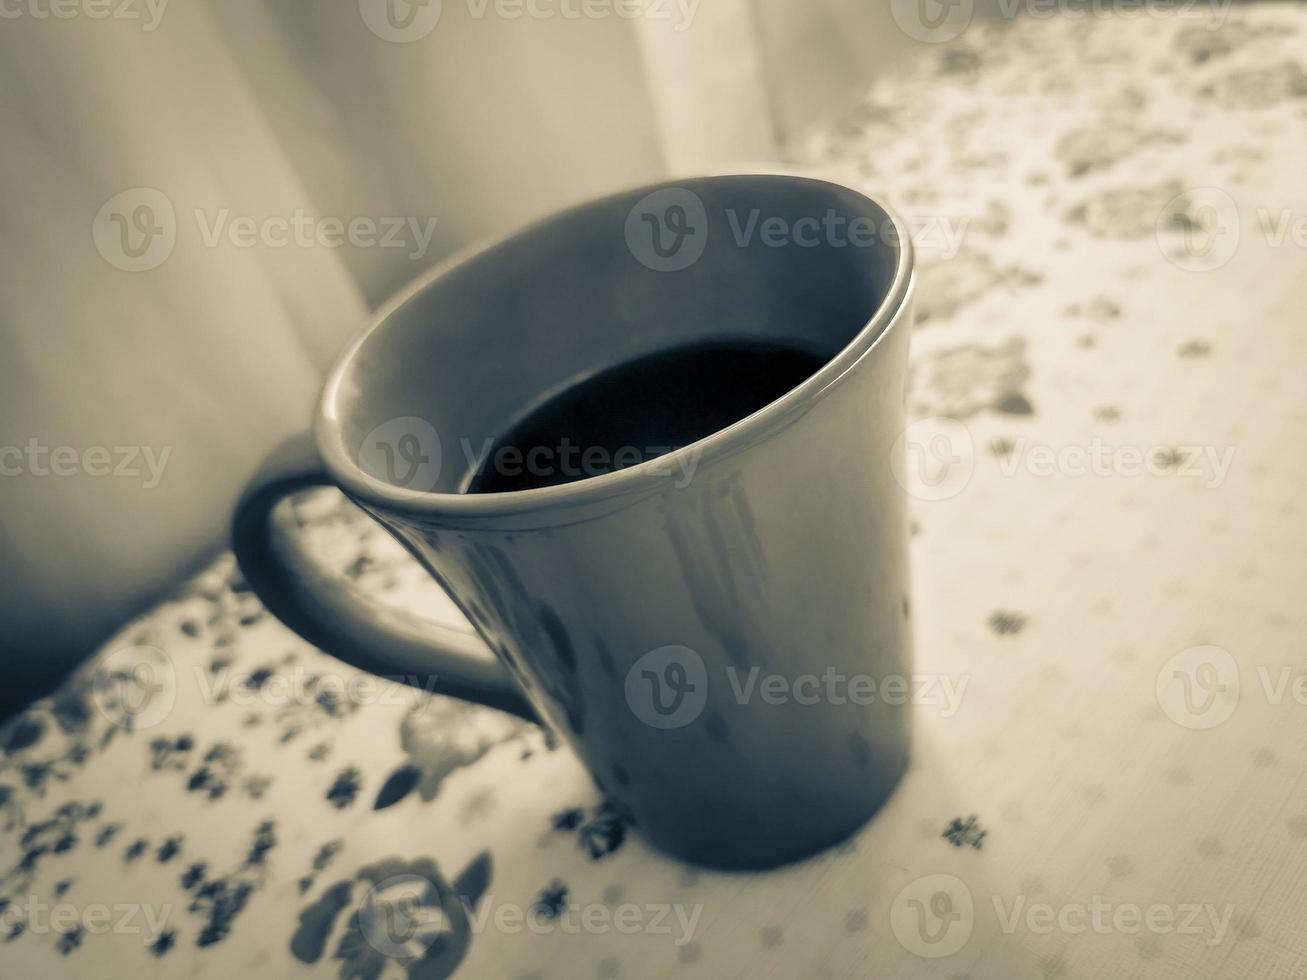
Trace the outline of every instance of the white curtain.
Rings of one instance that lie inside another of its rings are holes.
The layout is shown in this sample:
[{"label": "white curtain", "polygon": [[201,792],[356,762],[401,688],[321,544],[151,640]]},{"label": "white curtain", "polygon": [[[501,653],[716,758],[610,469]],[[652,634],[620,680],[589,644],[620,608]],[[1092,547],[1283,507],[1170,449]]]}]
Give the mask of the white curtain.
[{"label": "white curtain", "polygon": [[[418,38],[390,38],[374,22],[385,0],[297,3],[286,0],[133,0],[136,19],[91,17],[88,3],[67,17],[37,16],[54,6],[33,0],[0,21],[0,340],[0,550],[0,633],[11,701],[56,676],[119,619],[222,543],[232,500],[267,447],[306,424],[320,378],[337,348],[386,295],[452,249],[508,229],[572,200],[665,175],[772,161],[787,135],[850,95],[873,62],[904,45],[882,11],[847,0],[704,0],[667,4],[657,19],[586,18],[559,16],[505,18],[495,0],[444,0],[436,27]],[[316,238],[362,218],[376,229],[337,249]],[[106,475],[91,447],[106,447],[117,475]],[[395,11],[423,16],[423,8],[391,0]],[[64,449],[64,477],[46,455]]]}]

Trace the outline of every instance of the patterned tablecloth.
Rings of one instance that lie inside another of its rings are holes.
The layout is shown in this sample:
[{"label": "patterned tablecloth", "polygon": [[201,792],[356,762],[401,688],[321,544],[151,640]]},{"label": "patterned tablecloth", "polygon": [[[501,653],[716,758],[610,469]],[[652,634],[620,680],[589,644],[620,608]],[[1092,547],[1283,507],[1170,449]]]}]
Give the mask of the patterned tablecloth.
[{"label": "patterned tablecloth", "polygon": [[[366,680],[300,642],[264,612],[225,558],[123,632],[57,694],[0,731],[0,976],[25,977],[341,977],[635,978],[652,977],[1286,978],[1307,976],[1307,680],[1307,521],[1305,517],[1307,389],[1291,369],[1307,363],[1307,195],[1301,150],[1307,130],[1307,16],[1286,5],[1132,13],[1035,18],[970,33],[877,88],[802,152],[802,164],[888,198],[914,223],[922,258],[907,477],[914,496],[917,739],[910,773],[892,801],[854,840],[797,866],[757,875],[698,872],[654,854],[602,800],[573,756],[536,729],[490,711]],[[294,510],[313,547],[378,596],[455,619],[453,608],[382,534],[334,495],[301,499]]]}]

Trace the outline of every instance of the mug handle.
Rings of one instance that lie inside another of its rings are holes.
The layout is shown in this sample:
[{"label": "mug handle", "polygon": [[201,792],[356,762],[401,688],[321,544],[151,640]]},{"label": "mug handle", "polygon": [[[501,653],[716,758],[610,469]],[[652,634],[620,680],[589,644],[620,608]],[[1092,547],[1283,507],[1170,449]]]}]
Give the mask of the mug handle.
[{"label": "mug handle", "polygon": [[272,451],[238,503],[232,525],[232,544],[239,567],[261,601],[277,618],[313,645],[352,666],[377,675],[395,677],[423,689],[503,710],[534,722],[539,719],[507,669],[477,636],[366,600],[341,577],[331,575],[309,558],[283,523],[273,519],[275,506],[286,496],[315,486],[333,486],[310,432],[287,440]]}]

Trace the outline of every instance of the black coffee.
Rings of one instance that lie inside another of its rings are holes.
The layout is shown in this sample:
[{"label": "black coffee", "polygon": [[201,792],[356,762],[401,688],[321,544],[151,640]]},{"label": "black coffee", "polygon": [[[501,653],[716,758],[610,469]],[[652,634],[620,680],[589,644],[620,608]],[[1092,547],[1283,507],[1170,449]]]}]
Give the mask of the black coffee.
[{"label": "black coffee", "polygon": [[567,483],[633,466],[689,445],[754,413],[802,383],[823,365],[826,359],[796,348],[757,343],[721,342],[683,347],[634,360],[602,372],[566,390],[531,412],[497,441],[467,485],[467,493],[493,493],[523,490]]}]

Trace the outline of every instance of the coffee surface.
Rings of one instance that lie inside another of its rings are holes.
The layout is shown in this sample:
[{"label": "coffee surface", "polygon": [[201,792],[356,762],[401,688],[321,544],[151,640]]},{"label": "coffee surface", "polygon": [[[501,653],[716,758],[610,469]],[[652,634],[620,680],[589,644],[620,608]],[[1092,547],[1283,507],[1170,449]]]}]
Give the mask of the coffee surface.
[{"label": "coffee surface", "polygon": [[826,360],[808,351],[762,343],[718,342],[672,349],[615,366],[570,387],[535,408],[496,441],[469,482],[466,492],[475,494],[517,491],[567,483],[630,467],[687,446],[742,419],[774,401],[813,375]]}]

